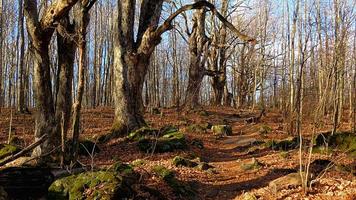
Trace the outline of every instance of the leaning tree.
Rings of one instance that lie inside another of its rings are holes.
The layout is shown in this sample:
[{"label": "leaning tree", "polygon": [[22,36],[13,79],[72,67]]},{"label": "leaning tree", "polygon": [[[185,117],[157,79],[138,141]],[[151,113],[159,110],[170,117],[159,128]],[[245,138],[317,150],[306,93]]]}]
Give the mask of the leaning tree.
[{"label": "leaning tree", "polygon": [[139,22],[137,32],[134,25],[136,10],[136,1],[130,0],[122,0],[118,2],[118,12],[116,24],[114,51],[115,56],[114,61],[114,68],[115,84],[116,88],[114,92],[115,108],[115,118],[112,129],[112,134],[116,135],[126,133],[145,125],[145,121],[143,117],[143,106],[142,93],[144,82],[148,69],[150,58],[156,46],[160,43],[162,34],[172,29],[172,22],[177,16],[186,11],[196,9],[206,9],[214,14],[228,28],[241,39],[245,41],[254,41],[253,39],[245,35],[240,32],[218,12],[214,5],[206,1],[199,1],[182,7],[172,14],[160,26],[159,23],[163,6],[163,0],[141,0]]}]

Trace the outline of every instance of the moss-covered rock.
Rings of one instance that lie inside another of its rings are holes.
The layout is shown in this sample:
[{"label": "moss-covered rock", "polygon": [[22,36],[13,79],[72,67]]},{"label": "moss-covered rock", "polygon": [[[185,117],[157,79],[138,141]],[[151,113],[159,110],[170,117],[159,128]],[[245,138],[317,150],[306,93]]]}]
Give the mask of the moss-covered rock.
[{"label": "moss-covered rock", "polygon": [[153,136],[157,134],[158,134],[158,130],[148,127],[143,127],[130,133],[127,137],[129,140],[134,141],[139,141],[139,140],[149,136]]},{"label": "moss-covered rock", "polygon": [[242,169],[246,171],[251,170],[261,169],[259,168],[263,167],[263,164],[258,161],[257,159],[253,158],[252,157],[251,161],[247,162],[248,163],[244,163],[240,166],[241,168]]},{"label": "moss-covered rock", "polygon": [[160,115],[161,113],[160,109],[158,108],[152,108],[151,113],[152,114],[156,115]]},{"label": "moss-covered rock", "polygon": [[214,167],[205,162],[200,162],[198,166],[197,167],[198,169],[204,171],[214,168]]},{"label": "moss-covered rock", "polygon": [[153,167],[153,172],[163,179],[173,190],[176,194],[180,196],[184,196],[185,199],[195,199],[196,195],[196,194],[195,190],[189,185],[190,184],[184,183],[175,178],[175,175],[173,171],[168,169],[163,166],[158,165],[158,166]]},{"label": "moss-covered rock", "polygon": [[197,139],[193,139],[191,143],[191,145],[192,145],[200,149],[204,149],[204,144],[202,140]]},{"label": "moss-covered rock", "polygon": [[186,148],[187,145],[185,137],[183,133],[176,131],[178,132],[171,132],[164,135],[158,138],[145,138],[140,140],[139,139],[138,146],[141,151],[147,152],[151,152],[153,151],[161,153],[166,152],[170,152],[178,149],[182,149]]},{"label": "moss-covered rock", "polygon": [[209,112],[205,110],[201,110],[197,112],[199,113],[198,114],[202,116],[206,116],[205,117],[209,116]]},{"label": "moss-covered rock", "polygon": [[20,151],[21,149],[18,147],[13,145],[7,144],[0,144],[0,159],[6,158],[6,157],[16,153]]},{"label": "moss-covered rock", "polygon": [[50,186],[49,191],[49,199],[58,200],[67,199],[71,200],[98,199],[115,199],[128,198],[132,196],[132,192],[131,188],[127,185],[122,177],[117,175],[117,173],[109,171],[99,171],[97,172],[88,172],[63,178],[56,181]]},{"label": "moss-covered rock", "polygon": [[181,166],[188,167],[194,167],[198,165],[199,164],[188,159],[184,158],[180,156],[175,156],[177,157],[174,157],[172,161],[173,165],[177,167]]},{"label": "moss-covered rock", "polygon": [[273,129],[269,126],[267,125],[261,125],[259,131],[260,134],[267,134],[271,132],[272,132]]},{"label": "moss-covered rock", "polygon": [[229,125],[213,125],[211,129],[214,135],[217,136],[231,136],[232,134],[232,127]]},{"label": "moss-covered rock", "polygon": [[194,133],[206,133],[207,129],[202,126],[199,124],[191,124],[193,125],[189,125],[186,129],[188,131]]},{"label": "moss-covered rock", "polygon": [[257,197],[252,193],[248,193],[250,192],[246,193],[245,193],[240,196],[239,200],[257,200]]},{"label": "moss-covered rock", "polygon": [[[281,189],[291,187],[296,187],[302,185],[301,175],[300,173],[292,173],[285,176],[278,178],[274,180],[269,183],[269,187],[271,188],[274,193],[276,193]],[[302,175],[303,176],[305,176],[304,172]]]},{"label": "moss-covered rock", "polygon": [[333,135],[329,132],[327,133],[323,133],[318,135],[315,140],[315,149],[318,150],[323,150],[327,151],[333,149],[342,151],[348,153],[352,158],[356,158],[356,135],[352,133],[348,132],[340,132],[336,133]]},{"label": "moss-covered rock", "polygon": [[126,164],[120,161],[116,161],[118,162],[115,162],[112,166],[113,171],[117,172],[121,174],[132,174],[134,171],[131,165]]},{"label": "moss-covered rock", "polygon": [[133,167],[139,167],[147,163],[147,161],[143,159],[137,159],[133,161],[132,160],[131,165]]},{"label": "moss-covered rock", "polygon": [[298,148],[299,144],[299,138],[297,137],[293,137],[283,140],[272,140],[268,141],[265,143],[265,147],[270,148],[274,150],[286,151]]}]

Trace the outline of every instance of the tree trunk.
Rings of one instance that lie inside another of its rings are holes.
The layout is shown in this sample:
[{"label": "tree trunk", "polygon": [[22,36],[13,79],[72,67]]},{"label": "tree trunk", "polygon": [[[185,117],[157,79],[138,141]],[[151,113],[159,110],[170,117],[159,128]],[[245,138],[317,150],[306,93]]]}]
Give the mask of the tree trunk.
[{"label": "tree trunk", "polygon": [[[75,43],[72,38],[66,37],[65,33],[61,33],[59,30],[57,36],[58,60],[58,90],[56,93],[57,97],[56,98],[56,108],[55,112],[57,123],[61,122],[63,114],[63,127],[58,129],[63,131],[66,137],[68,131],[72,108],[72,92],[73,74],[73,70],[75,57],[76,47]],[[74,26],[70,24],[69,20],[69,16],[67,16],[61,20],[61,24],[64,28],[67,33],[74,33]],[[59,134],[59,130],[57,134]]]},{"label": "tree trunk", "polygon": [[204,51],[206,47],[207,40],[205,34],[205,9],[200,9],[195,11],[193,29],[189,39],[189,55],[190,57],[189,72],[188,87],[187,85],[185,104],[184,106],[186,110],[196,109],[199,105],[200,90],[202,81],[205,74],[205,66],[206,56],[204,55]]}]

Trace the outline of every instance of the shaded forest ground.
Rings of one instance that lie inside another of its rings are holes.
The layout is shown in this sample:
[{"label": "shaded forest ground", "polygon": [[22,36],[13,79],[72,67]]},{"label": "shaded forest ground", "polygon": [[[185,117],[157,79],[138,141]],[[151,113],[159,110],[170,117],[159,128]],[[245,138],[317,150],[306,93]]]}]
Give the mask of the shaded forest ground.
[{"label": "shaded forest ground", "polygon": [[[293,149],[286,151],[281,151],[261,147],[256,141],[280,140],[292,137],[286,133],[287,126],[283,122],[281,113],[268,111],[266,116],[257,124],[245,124],[244,119],[258,114],[245,110],[238,110],[231,108],[206,107],[201,111],[188,114],[178,113],[173,109],[163,109],[161,114],[146,114],[147,123],[153,127],[158,128],[168,125],[176,126],[185,134],[189,144],[187,149],[166,153],[143,153],[139,151],[136,143],[119,138],[104,144],[97,144],[102,151],[95,155],[93,159],[89,156],[80,157],[83,163],[97,167],[108,166],[118,160],[125,162],[130,162],[140,159],[146,161],[136,169],[142,176],[140,180],[143,184],[159,190],[169,199],[176,199],[185,198],[177,196],[165,182],[151,172],[151,168],[156,165],[162,165],[174,170],[178,179],[192,186],[197,192],[200,199],[232,199],[239,198],[242,193],[251,191],[264,199],[299,199],[301,195],[301,187],[286,188],[273,194],[268,186],[269,182],[285,175],[297,169],[299,165],[298,149]],[[316,184],[307,198],[311,199],[356,199],[356,179],[351,173],[340,170],[332,169],[327,171],[321,180]],[[94,140],[110,131],[111,124],[114,116],[112,108],[85,109],[83,116],[83,127],[82,138]],[[27,144],[33,141],[34,123],[33,115],[19,114],[15,112],[13,114],[12,133],[24,139]],[[178,155],[183,156],[198,156],[203,161],[215,167],[211,170],[205,171],[194,168],[172,166],[172,158]],[[218,124],[228,124],[232,126],[233,135],[217,139],[209,130],[192,130],[191,126],[205,123]],[[345,154],[341,153],[331,155],[313,154],[313,159],[330,159],[339,165],[356,166],[356,161]],[[0,112],[0,137],[3,144],[8,138],[10,119],[10,110],[6,109]],[[259,169],[245,170],[242,166],[256,158],[261,165]],[[310,138],[312,123],[304,123],[303,132],[306,138]],[[203,142],[204,148],[199,148],[191,144],[195,139]],[[347,121],[339,129],[348,130]],[[325,121],[325,131],[332,127]],[[269,127],[267,131],[262,131],[263,127]],[[302,156],[306,158],[307,154]]]}]

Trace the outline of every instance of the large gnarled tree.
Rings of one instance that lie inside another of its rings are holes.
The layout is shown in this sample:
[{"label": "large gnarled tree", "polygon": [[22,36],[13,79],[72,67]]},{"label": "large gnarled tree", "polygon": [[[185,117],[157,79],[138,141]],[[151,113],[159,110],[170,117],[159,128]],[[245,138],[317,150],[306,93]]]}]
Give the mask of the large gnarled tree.
[{"label": "large gnarled tree", "polygon": [[61,18],[67,14],[72,7],[78,0],[59,0],[51,4],[39,20],[39,13],[36,0],[24,0],[24,13],[26,17],[27,29],[30,39],[30,49],[34,59],[34,82],[36,106],[37,111],[36,116],[36,126],[35,139],[37,140],[47,133],[48,139],[33,151],[33,156],[43,156],[54,150],[59,145],[58,134],[59,134],[58,127],[58,123],[55,117],[55,107],[52,92],[52,88],[50,72],[49,45],[57,24],[56,24]]},{"label": "large gnarled tree", "polygon": [[241,33],[218,12],[213,4],[206,1],[199,1],[193,4],[183,6],[166,19],[163,24],[159,26],[159,21],[161,14],[163,4],[163,0],[142,0],[140,8],[139,24],[136,37],[134,23],[135,15],[136,1],[128,0],[118,1],[118,11],[114,49],[115,56],[114,61],[114,72],[116,89],[114,93],[115,105],[115,118],[112,130],[113,135],[126,133],[134,129],[144,126],[142,93],[144,81],[148,69],[150,57],[156,46],[160,43],[162,34],[167,31],[173,28],[171,24],[174,19],[180,14],[188,10],[205,8],[211,11],[230,29],[239,37],[243,40],[248,41],[254,40]]}]

